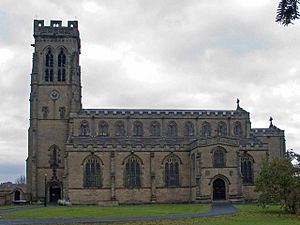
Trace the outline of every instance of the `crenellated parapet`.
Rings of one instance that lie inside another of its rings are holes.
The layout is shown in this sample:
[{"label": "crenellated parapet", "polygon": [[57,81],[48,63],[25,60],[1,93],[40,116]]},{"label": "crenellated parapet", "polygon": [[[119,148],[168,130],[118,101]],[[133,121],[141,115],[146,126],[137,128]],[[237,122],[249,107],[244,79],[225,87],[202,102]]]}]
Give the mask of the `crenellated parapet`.
[{"label": "crenellated parapet", "polygon": [[238,110],[191,110],[169,109],[82,109],[79,113],[70,115],[74,118],[86,118],[109,117],[147,117],[166,118],[170,117],[191,118],[222,118],[226,119],[231,118],[249,118],[249,115],[247,111],[242,112]]},{"label": "crenellated parapet", "polygon": [[34,35],[35,37],[42,36],[51,36],[51,37],[55,36],[60,37],[58,36],[69,37],[78,37],[79,39],[78,21],[69,21],[67,22],[67,26],[63,26],[62,23],[62,21],[58,20],[51,20],[49,26],[45,26],[44,21],[45,20],[34,20]]}]

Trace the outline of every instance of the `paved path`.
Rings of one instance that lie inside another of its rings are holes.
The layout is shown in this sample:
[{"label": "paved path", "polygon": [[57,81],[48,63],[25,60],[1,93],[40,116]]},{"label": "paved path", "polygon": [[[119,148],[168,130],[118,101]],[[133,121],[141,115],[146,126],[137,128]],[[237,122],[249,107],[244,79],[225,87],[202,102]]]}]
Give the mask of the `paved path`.
[{"label": "paved path", "polygon": [[153,220],[172,219],[170,220],[177,219],[183,219],[201,217],[215,216],[219,215],[230,214],[238,213],[240,211],[234,207],[231,203],[213,203],[210,212],[201,213],[183,214],[172,215],[150,216],[142,216],[120,217],[94,218],[46,218],[24,219],[0,219],[0,225],[4,225],[27,224],[56,224],[77,223],[84,223],[119,222],[147,220]]}]

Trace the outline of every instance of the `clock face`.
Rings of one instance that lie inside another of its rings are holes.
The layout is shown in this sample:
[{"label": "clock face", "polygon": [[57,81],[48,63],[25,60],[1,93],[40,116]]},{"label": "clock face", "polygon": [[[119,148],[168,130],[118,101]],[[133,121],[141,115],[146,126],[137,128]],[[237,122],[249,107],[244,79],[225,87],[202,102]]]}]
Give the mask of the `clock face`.
[{"label": "clock face", "polygon": [[50,98],[53,100],[57,100],[58,99],[60,94],[59,93],[57,90],[52,90],[50,94]]}]

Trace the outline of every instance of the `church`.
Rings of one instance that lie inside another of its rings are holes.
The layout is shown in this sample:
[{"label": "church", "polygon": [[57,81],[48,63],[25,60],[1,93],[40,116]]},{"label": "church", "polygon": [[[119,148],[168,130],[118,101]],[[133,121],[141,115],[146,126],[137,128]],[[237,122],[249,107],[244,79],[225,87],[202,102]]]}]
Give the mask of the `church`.
[{"label": "church", "polygon": [[31,202],[45,199],[50,202],[55,202],[61,198],[76,204],[129,204],[134,203],[209,202],[220,200],[239,202],[255,200],[258,194],[254,190],[254,183],[263,161],[278,156],[285,154],[285,140],[284,131],[273,125],[271,117],[269,128],[251,128],[250,113],[242,108],[238,100],[233,110],[213,110],[197,109],[193,110],[177,109],[107,109],[103,108],[87,109],[82,108],[80,57],[81,51],[80,35],[78,28],[78,21],[68,21],[65,27],[60,20],[52,20],[49,25],[45,25],[43,20],[34,20],[33,34],[34,38],[31,80],[30,105],[30,126],[28,132],[27,189]]}]

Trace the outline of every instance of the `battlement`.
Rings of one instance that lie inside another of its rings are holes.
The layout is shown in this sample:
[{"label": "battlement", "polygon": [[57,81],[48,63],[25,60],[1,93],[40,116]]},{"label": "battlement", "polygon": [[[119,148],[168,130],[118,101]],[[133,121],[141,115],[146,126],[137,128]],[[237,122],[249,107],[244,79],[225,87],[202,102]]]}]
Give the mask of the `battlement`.
[{"label": "battlement", "polygon": [[67,21],[67,26],[63,26],[61,20],[51,20],[49,26],[45,26],[44,21],[45,20],[34,20],[34,36],[58,36],[75,37],[79,37],[78,22],[79,21]]}]

